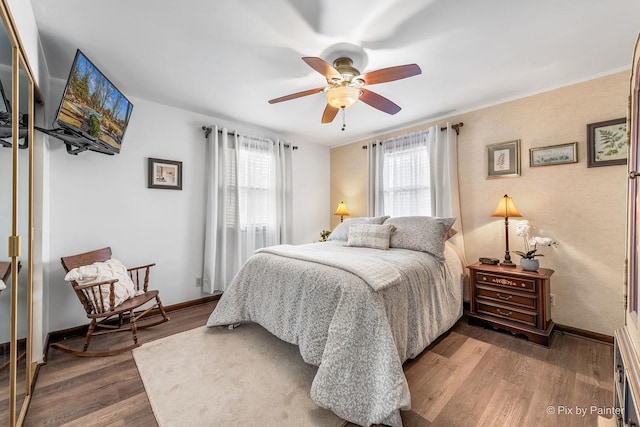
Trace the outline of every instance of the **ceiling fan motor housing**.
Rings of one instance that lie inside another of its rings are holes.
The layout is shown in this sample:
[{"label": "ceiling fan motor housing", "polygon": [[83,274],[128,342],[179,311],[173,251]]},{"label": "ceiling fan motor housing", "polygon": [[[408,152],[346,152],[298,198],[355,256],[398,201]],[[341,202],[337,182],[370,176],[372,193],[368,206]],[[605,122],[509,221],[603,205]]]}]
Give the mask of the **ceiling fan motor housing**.
[{"label": "ceiling fan motor housing", "polygon": [[333,68],[340,73],[340,77],[337,76],[327,79],[328,83],[333,86],[343,86],[362,87],[365,83],[362,78],[355,78],[361,75],[360,71],[354,67],[352,59],[347,57],[340,57],[333,61]]}]

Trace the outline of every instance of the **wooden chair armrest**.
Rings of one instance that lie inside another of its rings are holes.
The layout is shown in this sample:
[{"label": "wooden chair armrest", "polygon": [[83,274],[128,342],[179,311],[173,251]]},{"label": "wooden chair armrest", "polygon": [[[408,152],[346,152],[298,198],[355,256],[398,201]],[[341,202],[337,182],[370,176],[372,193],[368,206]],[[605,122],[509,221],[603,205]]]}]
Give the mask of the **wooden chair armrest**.
[{"label": "wooden chair armrest", "polygon": [[[115,306],[115,284],[119,279],[110,279],[102,281],[75,286],[76,290],[82,292],[85,296],[87,303],[93,306],[95,312],[102,313],[109,311],[113,311]],[[109,306],[105,307],[104,301],[102,297],[101,286],[109,284]]]},{"label": "wooden chair armrest", "polygon": [[88,288],[99,286],[107,284],[112,284],[118,281],[118,279],[109,279],[111,280],[107,280],[93,283],[78,285],[76,287],[77,289],[82,290]]},{"label": "wooden chair armrest", "polygon": [[137,290],[139,291],[141,286],[140,270],[144,270],[144,278],[142,281],[142,286],[143,292],[147,292],[148,288],[148,284],[150,273],[150,268],[156,265],[155,263],[145,265],[136,267],[128,268],[127,270]]},{"label": "wooden chair armrest", "polygon": [[140,269],[152,267],[156,265],[156,263],[153,263],[145,265],[135,267],[127,268],[127,271],[139,270]]}]

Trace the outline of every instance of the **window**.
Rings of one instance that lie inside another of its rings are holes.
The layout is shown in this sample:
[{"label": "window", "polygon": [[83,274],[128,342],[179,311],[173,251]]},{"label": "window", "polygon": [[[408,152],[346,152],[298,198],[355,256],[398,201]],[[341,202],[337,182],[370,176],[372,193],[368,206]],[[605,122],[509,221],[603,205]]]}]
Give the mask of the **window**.
[{"label": "window", "polygon": [[382,161],[383,177],[382,181],[384,205],[384,214],[394,217],[402,216],[431,215],[431,200],[429,154],[426,134],[412,134],[383,142],[382,149]]},{"label": "window", "polygon": [[239,218],[241,227],[267,228],[273,210],[274,202],[270,200],[271,190],[274,186],[272,169],[274,165],[272,161],[273,157],[266,148],[258,151],[250,151],[241,146],[239,154],[238,170]]},{"label": "window", "polygon": [[[274,211],[273,190],[275,186],[275,165],[274,158],[269,146],[273,142],[257,140],[242,137],[237,148],[230,150],[232,154],[228,160],[226,171],[227,175],[227,216],[228,226],[235,227],[235,220],[239,221],[240,229],[244,231],[266,229],[270,222]],[[238,208],[238,216],[234,215]]]}]

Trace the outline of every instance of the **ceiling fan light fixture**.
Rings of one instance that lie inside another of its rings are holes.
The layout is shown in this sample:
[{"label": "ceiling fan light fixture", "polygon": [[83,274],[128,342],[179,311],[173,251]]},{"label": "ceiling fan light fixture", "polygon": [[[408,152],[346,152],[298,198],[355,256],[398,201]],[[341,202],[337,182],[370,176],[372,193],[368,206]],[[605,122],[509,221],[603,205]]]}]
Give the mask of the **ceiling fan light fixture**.
[{"label": "ceiling fan light fixture", "polygon": [[347,86],[339,86],[341,87],[330,88],[326,93],[328,104],[335,108],[342,109],[348,108],[357,102],[359,98],[362,93],[359,89],[353,87]]}]

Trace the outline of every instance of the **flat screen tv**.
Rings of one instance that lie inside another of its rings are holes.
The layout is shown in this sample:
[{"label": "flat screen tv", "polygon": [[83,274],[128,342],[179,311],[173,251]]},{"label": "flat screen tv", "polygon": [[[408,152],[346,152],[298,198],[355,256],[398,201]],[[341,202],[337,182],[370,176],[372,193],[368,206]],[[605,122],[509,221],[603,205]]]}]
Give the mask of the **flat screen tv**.
[{"label": "flat screen tv", "polygon": [[102,150],[112,153],[119,153],[124,136],[133,108],[132,104],[110,81],[81,51],[77,50],[69,75],[55,120],[60,127],[95,142],[100,145]]}]

